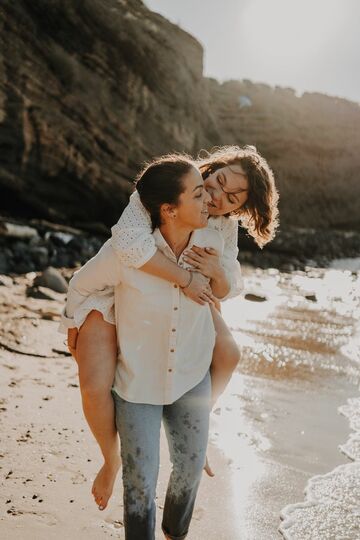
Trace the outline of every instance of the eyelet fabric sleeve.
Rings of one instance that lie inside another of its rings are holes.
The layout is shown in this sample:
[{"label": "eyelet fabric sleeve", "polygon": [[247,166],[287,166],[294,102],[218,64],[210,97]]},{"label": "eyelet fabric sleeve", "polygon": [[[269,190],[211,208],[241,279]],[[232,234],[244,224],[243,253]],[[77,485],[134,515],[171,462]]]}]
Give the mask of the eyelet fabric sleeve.
[{"label": "eyelet fabric sleeve", "polygon": [[209,217],[208,226],[218,231],[222,236],[224,240],[224,249],[221,261],[223,267],[230,285],[230,289],[227,295],[221,299],[221,302],[239,295],[244,287],[240,264],[237,259],[239,250],[238,249],[238,224],[237,220],[228,217],[220,216],[218,217]]},{"label": "eyelet fabric sleeve", "polygon": [[152,235],[152,228],[150,215],[142,204],[140,198],[139,194],[136,190],[131,196],[128,205],[123,212],[118,222],[111,229],[112,234],[111,243],[121,263],[128,267],[139,268],[149,261],[156,252],[156,248],[154,239]]}]

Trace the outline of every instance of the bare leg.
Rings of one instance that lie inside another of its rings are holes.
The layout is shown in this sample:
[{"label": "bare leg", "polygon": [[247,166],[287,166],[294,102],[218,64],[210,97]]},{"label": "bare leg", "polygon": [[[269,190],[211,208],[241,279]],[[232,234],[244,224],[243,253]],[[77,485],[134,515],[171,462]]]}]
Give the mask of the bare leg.
[{"label": "bare leg", "polygon": [[[212,409],[221,394],[222,394],[231,378],[233,372],[238,364],[240,357],[240,351],[229,329],[223,319],[218,309],[211,307],[216,334],[216,338],[210,370],[211,374],[212,388]],[[204,469],[209,476],[215,476],[209,463],[208,458],[206,458],[206,463]]]},{"label": "bare leg", "polygon": [[80,329],[76,346],[76,359],[79,370],[79,378],[84,414],[91,430],[99,445],[104,458],[104,464],[98,473],[93,485],[92,490],[95,500],[101,510],[105,508],[112,493],[114,482],[121,463],[119,445],[119,440],[115,424],[114,403],[110,392],[113,383],[117,357],[117,348],[116,327],[104,321],[101,313],[94,310],[89,315]]},{"label": "bare leg", "polygon": [[214,405],[221,394],[222,394],[231,378],[233,372],[238,364],[240,357],[240,351],[230,331],[218,310],[211,307],[216,334],[216,338],[211,365],[212,393],[212,407]]}]

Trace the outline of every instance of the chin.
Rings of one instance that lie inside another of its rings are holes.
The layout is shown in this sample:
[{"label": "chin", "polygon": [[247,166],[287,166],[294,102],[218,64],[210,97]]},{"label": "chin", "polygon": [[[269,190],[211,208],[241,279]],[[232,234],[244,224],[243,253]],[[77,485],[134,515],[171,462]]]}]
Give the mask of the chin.
[{"label": "chin", "polygon": [[201,218],[200,225],[199,224],[198,228],[206,228],[208,224],[208,216]]}]

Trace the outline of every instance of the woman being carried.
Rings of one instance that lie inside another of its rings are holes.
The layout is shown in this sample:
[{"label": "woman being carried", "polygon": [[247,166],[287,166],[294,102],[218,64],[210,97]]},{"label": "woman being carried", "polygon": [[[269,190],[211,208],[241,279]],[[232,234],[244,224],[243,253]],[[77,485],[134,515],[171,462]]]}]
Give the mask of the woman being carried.
[{"label": "woman being carried", "polygon": [[[237,231],[239,220],[260,247],[273,238],[277,223],[277,207],[278,197],[272,172],[264,158],[260,156],[254,147],[223,147],[196,162],[203,176],[205,189],[211,198],[208,205],[209,216],[208,227],[217,230],[224,240],[224,251],[222,257],[209,247],[193,246],[180,265],[169,259],[158,250],[151,233],[151,217],[142,204],[138,191],[134,192],[118,223],[112,229],[111,244],[121,264],[131,267],[178,285],[187,297],[199,304],[213,303],[212,292],[220,301],[238,295],[243,285],[238,260]],[[77,296],[77,309],[70,310],[67,306],[62,328],[68,328],[68,340],[69,348],[79,364],[79,376],[84,412],[90,427],[103,453],[104,463],[93,484],[93,493],[100,510],[106,507],[120,463],[118,440],[114,422],[114,406],[110,393],[116,365],[117,344],[113,310],[113,292],[107,289],[95,295],[92,287]],[[239,350],[220,314],[212,309],[216,338],[211,367],[212,399],[213,404],[226,386],[239,360]]]}]

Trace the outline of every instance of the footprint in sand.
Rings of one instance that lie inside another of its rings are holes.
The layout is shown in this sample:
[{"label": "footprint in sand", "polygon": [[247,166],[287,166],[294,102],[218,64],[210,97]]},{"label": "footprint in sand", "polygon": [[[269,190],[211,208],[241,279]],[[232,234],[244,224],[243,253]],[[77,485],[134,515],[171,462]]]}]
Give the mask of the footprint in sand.
[{"label": "footprint in sand", "polygon": [[87,480],[84,474],[78,471],[77,471],[71,476],[71,480],[73,484],[81,484],[86,482]]},{"label": "footprint in sand", "polygon": [[50,526],[54,526],[58,524],[58,519],[53,515],[49,513],[44,512],[40,513],[32,511],[28,511],[17,509],[12,506],[7,511],[8,514],[16,518],[26,517],[27,519],[31,518],[45,525]]},{"label": "footprint in sand", "polygon": [[193,514],[193,519],[200,521],[203,517],[205,513],[205,509],[202,507],[196,507]]},{"label": "footprint in sand", "polygon": [[115,529],[119,529],[124,527],[123,521],[122,521],[119,519],[113,519],[110,517],[108,517],[104,519],[104,520],[107,526],[113,530]]}]

